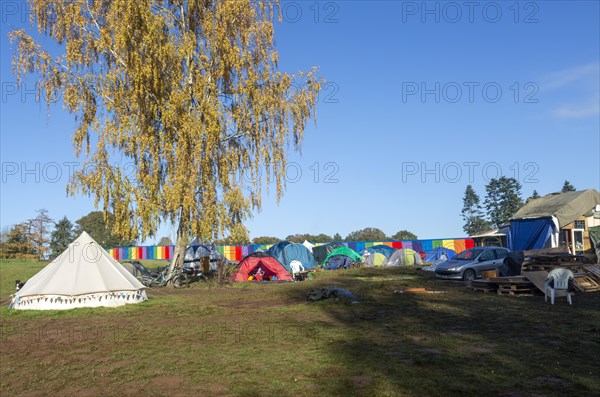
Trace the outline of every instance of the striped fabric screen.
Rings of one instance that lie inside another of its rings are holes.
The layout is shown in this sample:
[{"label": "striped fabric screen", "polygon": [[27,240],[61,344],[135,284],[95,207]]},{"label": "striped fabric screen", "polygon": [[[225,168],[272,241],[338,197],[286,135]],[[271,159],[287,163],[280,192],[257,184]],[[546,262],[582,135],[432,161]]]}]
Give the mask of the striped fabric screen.
[{"label": "striped fabric screen", "polygon": [[[386,245],[397,249],[406,248],[410,248],[416,251],[426,252],[439,247],[443,247],[451,249],[457,252],[474,247],[474,240],[467,238],[465,239],[438,239],[424,240],[402,241],[362,242],[341,242],[345,245],[359,253],[369,247],[376,245]],[[174,246],[142,246],[138,247],[113,248],[108,250],[109,254],[118,261],[133,260],[159,260],[163,259],[168,260],[172,259],[174,250]],[[219,253],[231,261],[239,261],[249,254],[259,251],[267,251],[270,245],[218,245],[216,247]],[[323,243],[318,243],[314,245],[323,245]]]}]

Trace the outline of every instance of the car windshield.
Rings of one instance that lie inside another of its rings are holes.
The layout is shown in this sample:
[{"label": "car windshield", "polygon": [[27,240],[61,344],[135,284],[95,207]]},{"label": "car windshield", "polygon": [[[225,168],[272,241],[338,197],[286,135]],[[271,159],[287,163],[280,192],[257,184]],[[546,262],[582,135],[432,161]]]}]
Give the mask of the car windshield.
[{"label": "car windshield", "polygon": [[471,260],[477,257],[482,251],[481,249],[469,249],[460,253],[454,257],[454,259],[463,260]]}]

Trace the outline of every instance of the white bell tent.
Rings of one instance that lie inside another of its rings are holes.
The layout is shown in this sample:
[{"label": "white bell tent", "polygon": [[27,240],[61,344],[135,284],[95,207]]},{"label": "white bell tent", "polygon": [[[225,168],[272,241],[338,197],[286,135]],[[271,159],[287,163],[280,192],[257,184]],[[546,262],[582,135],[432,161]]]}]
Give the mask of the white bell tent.
[{"label": "white bell tent", "polygon": [[87,233],[83,232],[65,251],[26,282],[24,286],[13,297],[10,308],[22,310],[62,310],[83,307],[113,307],[145,301],[147,297],[143,285],[108,253]]}]

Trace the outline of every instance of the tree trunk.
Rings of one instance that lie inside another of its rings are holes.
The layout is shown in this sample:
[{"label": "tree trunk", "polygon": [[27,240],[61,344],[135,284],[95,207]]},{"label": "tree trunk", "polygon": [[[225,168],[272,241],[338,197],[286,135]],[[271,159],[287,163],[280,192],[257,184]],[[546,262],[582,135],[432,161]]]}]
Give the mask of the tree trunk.
[{"label": "tree trunk", "polygon": [[188,236],[184,230],[180,222],[177,233],[177,239],[175,245],[175,251],[174,251],[169,270],[169,276],[172,274],[175,268],[183,268],[183,264],[185,251],[187,246]]}]

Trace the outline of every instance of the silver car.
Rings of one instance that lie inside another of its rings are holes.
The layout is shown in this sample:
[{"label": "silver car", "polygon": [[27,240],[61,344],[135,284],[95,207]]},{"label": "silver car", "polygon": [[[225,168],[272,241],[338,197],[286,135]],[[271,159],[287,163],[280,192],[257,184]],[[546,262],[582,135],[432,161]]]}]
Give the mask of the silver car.
[{"label": "silver car", "polygon": [[504,259],[510,250],[500,247],[477,247],[463,251],[454,257],[444,262],[439,263],[436,267],[435,271],[437,278],[447,279],[451,279],[469,281],[481,277],[481,272],[489,270],[497,270],[503,263]]}]

